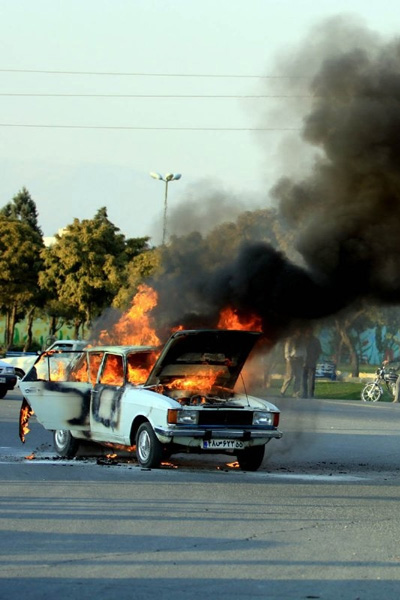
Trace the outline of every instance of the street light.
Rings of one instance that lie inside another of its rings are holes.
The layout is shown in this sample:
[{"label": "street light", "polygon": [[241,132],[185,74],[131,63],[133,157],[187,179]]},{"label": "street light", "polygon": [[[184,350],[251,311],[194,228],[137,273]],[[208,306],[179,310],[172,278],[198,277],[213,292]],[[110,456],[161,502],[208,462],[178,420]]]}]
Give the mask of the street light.
[{"label": "street light", "polygon": [[163,229],[162,244],[165,244],[166,237],[167,223],[167,207],[168,189],[168,185],[170,181],[180,180],[181,174],[168,173],[163,177],[160,173],[150,172],[150,176],[155,179],[160,180],[165,182],[165,189],[164,206]]}]

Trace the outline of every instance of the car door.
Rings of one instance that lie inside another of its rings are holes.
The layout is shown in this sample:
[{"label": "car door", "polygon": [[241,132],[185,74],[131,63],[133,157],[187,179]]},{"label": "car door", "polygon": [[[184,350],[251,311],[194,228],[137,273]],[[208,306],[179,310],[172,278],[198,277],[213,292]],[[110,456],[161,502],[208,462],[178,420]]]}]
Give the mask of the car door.
[{"label": "car door", "polygon": [[29,373],[20,383],[20,388],[24,396],[28,401],[38,420],[45,428],[51,430],[61,429],[87,431],[90,426],[89,416],[90,398],[92,386],[88,378],[86,353],[83,352],[77,360],[75,373],[69,373],[67,377],[59,379],[57,375],[59,371],[58,356],[52,355],[44,356],[42,360],[35,365]]},{"label": "car door", "polygon": [[125,388],[124,365],[124,359],[123,355],[106,352],[99,370],[97,380],[91,392],[90,423],[92,439],[100,441],[104,441],[112,443],[117,443],[121,442],[121,436],[119,432],[120,427],[121,405],[122,396]]}]

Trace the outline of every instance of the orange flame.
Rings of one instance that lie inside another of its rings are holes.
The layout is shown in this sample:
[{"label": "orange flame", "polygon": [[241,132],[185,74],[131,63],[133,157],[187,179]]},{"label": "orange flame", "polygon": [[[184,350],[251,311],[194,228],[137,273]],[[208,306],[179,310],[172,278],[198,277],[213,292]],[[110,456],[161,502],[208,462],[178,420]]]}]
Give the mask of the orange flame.
[{"label": "orange flame", "polygon": [[114,326],[110,332],[104,330],[100,335],[100,343],[105,345],[110,344],[117,344],[147,346],[145,345],[156,346],[160,345],[160,341],[155,331],[150,314],[153,309],[157,304],[158,296],[155,290],[143,284],[139,286],[137,294],[134,297],[130,309],[120,319]]},{"label": "orange flame", "polygon": [[33,453],[25,457],[26,460],[34,460],[35,458],[35,454]]},{"label": "orange flame", "polygon": [[217,328],[220,329],[239,330],[256,331],[262,331],[262,322],[260,317],[256,315],[239,316],[236,310],[228,307],[221,311]]},{"label": "orange flame", "polygon": [[122,358],[118,356],[109,355],[107,363],[102,374],[101,381],[102,384],[111,385],[122,385],[123,381]]},{"label": "orange flame", "polygon": [[70,376],[71,380],[79,382],[87,382],[88,380],[88,369],[86,361],[85,361],[81,368],[78,370],[74,370],[72,374],[70,374]]},{"label": "orange flame", "polygon": [[22,402],[20,411],[19,426],[19,436],[22,443],[25,443],[25,437],[29,432],[30,430],[28,426],[29,419],[34,413],[32,409],[27,401],[24,396]]},{"label": "orange flame", "polygon": [[128,363],[128,381],[133,384],[137,385],[143,383],[145,383],[149,375],[151,369],[139,368],[135,368],[131,367]]},{"label": "orange flame", "polygon": [[66,376],[66,370],[67,366],[65,362],[64,362],[60,361],[52,362],[51,367],[51,371],[50,376],[51,380],[57,381],[61,381],[65,380]]},{"label": "orange flame", "polygon": [[107,447],[114,448],[112,449],[128,452],[135,452],[136,450],[136,445],[131,446],[127,446],[119,444],[115,444],[108,442],[103,442],[102,444]]},{"label": "orange flame", "polygon": [[199,372],[195,376],[183,378],[177,378],[168,383],[164,384],[167,389],[174,390],[192,390],[190,389],[200,390],[207,393],[213,388],[218,377],[226,372],[223,370],[216,370],[206,369]]},{"label": "orange flame", "polygon": [[38,379],[49,379],[53,381],[65,381],[67,370],[68,360],[65,360],[65,355],[59,351],[44,352],[35,366]]}]

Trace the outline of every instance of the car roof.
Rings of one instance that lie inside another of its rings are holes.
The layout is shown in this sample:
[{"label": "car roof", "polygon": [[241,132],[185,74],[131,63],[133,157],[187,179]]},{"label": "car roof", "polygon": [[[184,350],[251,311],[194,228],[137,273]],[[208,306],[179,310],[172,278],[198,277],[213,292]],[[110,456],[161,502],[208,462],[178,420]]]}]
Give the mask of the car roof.
[{"label": "car roof", "polygon": [[118,354],[126,355],[135,352],[155,351],[158,349],[154,346],[137,346],[115,345],[108,345],[106,346],[88,346],[83,349],[83,351],[96,352],[104,352]]},{"label": "car roof", "polygon": [[84,340],[76,339],[58,339],[60,340],[56,340],[50,345],[61,344],[86,344],[88,343]]}]

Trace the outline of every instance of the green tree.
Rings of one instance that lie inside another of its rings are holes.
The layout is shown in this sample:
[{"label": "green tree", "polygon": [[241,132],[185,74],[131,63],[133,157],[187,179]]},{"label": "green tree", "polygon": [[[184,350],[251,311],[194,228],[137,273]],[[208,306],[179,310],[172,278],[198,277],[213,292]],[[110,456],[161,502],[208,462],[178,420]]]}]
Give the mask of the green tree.
[{"label": "green tree", "polygon": [[399,338],[400,326],[400,311],[398,306],[384,305],[383,306],[377,307],[374,315],[375,339],[377,349],[382,358],[382,360],[386,358],[390,360],[396,357],[400,356],[400,342]]},{"label": "green tree", "polygon": [[1,209],[0,214],[1,214],[11,219],[20,221],[30,226],[32,230],[42,236],[42,232],[38,222],[38,214],[36,205],[29,192],[24,186],[13,198],[12,201],[7,204]]},{"label": "green tree", "polygon": [[2,313],[6,315],[6,330],[4,343],[7,349],[12,345],[16,322],[25,315],[28,309],[34,305],[38,292],[38,275],[42,265],[41,258],[41,251],[43,247],[42,237],[27,224],[1,215],[0,220],[0,283],[0,308]]},{"label": "green tree", "polygon": [[160,249],[154,248],[150,250],[143,251],[127,263],[125,277],[125,285],[121,287],[113,301],[113,307],[123,310],[126,310],[129,306],[138,289],[139,284],[156,275],[160,271],[161,265],[161,253]]},{"label": "green tree", "polygon": [[360,358],[357,352],[356,346],[357,336],[355,335],[355,331],[358,327],[358,321],[363,317],[363,308],[358,309],[360,310],[346,311],[341,314],[336,316],[334,320],[336,330],[339,337],[338,360],[339,362],[342,351],[341,349],[343,345],[349,353],[351,369],[353,377],[358,377],[359,375]]},{"label": "green tree", "polygon": [[127,256],[128,260],[132,259],[144,252],[150,249],[149,243],[150,237],[146,236],[145,237],[135,238],[130,238],[126,239],[126,243],[125,252]]},{"label": "green tree", "polygon": [[110,306],[119,289],[126,284],[125,266],[128,260],[127,247],[124,235],[108,220],[106,208],[101,208],[92,220],[76,220],[67,227],[62,236],[56,235],[56,243],[45,250],[43,256],[45,266],[39,280],[42,289],[49,293],[49,308],[59,307],[66,319],[72,319],[75,327],[75,336],[79,338],[79,333],[82,327],[87,326],[106,308]]},{"label": "green tree", "polygon": [[284,228],[276,211],[272,209],[264,209],[253,211],[246,211],[239,215],[235,222],[226,222],[214,228],[203,241],[207,249],[207,255],[211,265],[215,265],[224,260],[230,259],[236,252],[237,248],[244,242],[263,241],[268,243],[275,248],[284,252],[288,255],[293,254],[292,247],[292,236]]},{"label": "green tree", "polygon": [[[333,321],[338,340],[337,351],[336,353],[338,362],[342,362],[342,353],[344,348],[349,356],[352,376],[359,377],[360,360],[362,357],[362,347],[360,342],[362,333],[371,328],[375,328],[379,331],[385,326],[389,326],[388,334],[390,338],[398,330],[399,318],[392,314],[392,319],[389,318],[391,314],[386,307],[365,302],[359,302],[350,309],[347,309],[334,316],[333,319],[327,321]],[[377,344],[379,351],[383,352],[383,347]]]}]

